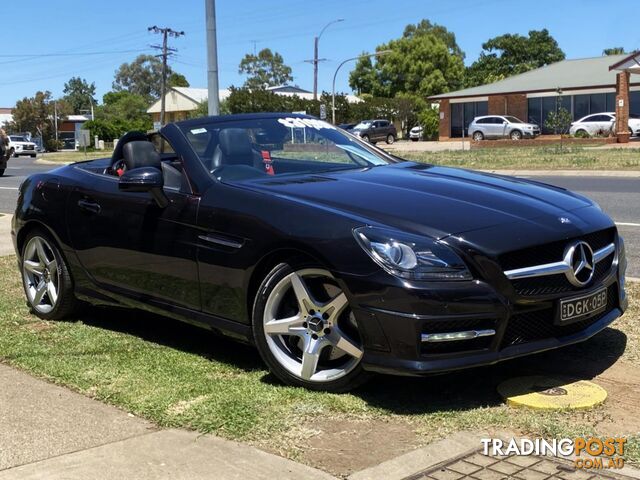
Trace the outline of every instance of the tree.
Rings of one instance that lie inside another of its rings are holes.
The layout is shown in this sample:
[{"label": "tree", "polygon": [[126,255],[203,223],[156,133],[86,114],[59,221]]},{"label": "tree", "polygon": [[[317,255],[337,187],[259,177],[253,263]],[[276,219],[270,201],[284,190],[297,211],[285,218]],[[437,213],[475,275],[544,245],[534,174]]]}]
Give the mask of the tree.
[{"label": "tree", "polygon": [[461,48],[457,44],[456,38],[454,33],[447,30],[446,27],[436,24],[432,24],[428,19],[424,19],[415,25],[411,24],[405,27],[402,37],[411,38],[419,35],[432,34],[444,41],[452,55],[456,55],[464,59],[465,55]]},{"label": "tree", "polygon": [[96,88],[94,81],[90,84],[84,79],[77,77],[72,77],[69,81],[65,83],[63,92],[66,96],[64,98],[69,105],[74,113],[79,113],[83,110],[91,110],[91,104],[95,105],[97,103],[94,97]]},{"label": "tree", "polygon": [[96,120],[85,123],[83,127],[91,131],[91,135],[98,135],[101,139],[109,141],[120,137],[128,131],[137,130],[145,131],[152,128],[152,122],[149,115],[145,112],[148,106],[148,102],[146,98],[140,95],[124,90],[125,91],[109,92],[103,96],[103,105],[99,106],[96,111]]},{"label": "tree", "polygon": [[355,68],[350,72],[349,79],[349,84],[354,91],[358,94],[369,93],[373,90],[376,79],[376,73],[371,59],[366,52],[362,52],[362,57],[356,64]]},{"label": "tree", "polygon": [[613,47],[611,48],[607,48],[603,50],[602,55],[605,56],[617,55],[624,54],[626,53],[624,48],[622,47]]},{"label": "tree", "polygon": [[249,76],[245,82],[244,86],[251,88],[259,88],[267,86],[275,86],[285,84],[293,80],[291,68],[285,64],[282,56],[278,53],[266,48],[255,54],[247,54],[241,61],[239,65],[238,73]]},{"label": "tree", "polygon": [[167,85],[171,87],[189,87],[190,85],[185,76],[181,74],[176,72],[172,72],[167,79]]},{"label": "tree", "polygon": [[[114,81],[111,87],[116,91],[121,91],[125,90],[131,93],[142,96],[149,102],[160,97],[161,93],[162,75],[162,63],[156,56],[141,54],[132,63],[123,63],[116,72]],[[170,77],[173,73],[171,68],[167,65],[167,76]]]},{"label": "tree", "polygon": [[378,97],[394,98],[399,92],[426,97],[457,89],[462,85],[464,72],[463,55],[455,40],[455,36],[444,27],[423,20],[420,24],[407,26],[402,37],[376,47],[376,51],[389,51],[389,53],[377,57],[374,63],[369,67],[372,60],[368,58],[361,58],[351,73],[349,83],[351,87],[363,93],[369,93]]},{"label": "tree", "polygon": [[6,128],[11,132],[30,132],[34,135],[41,135],[46,147],[54,150],[59,147],[53,142],[55,133],[54,124],[55,120],[54,115],[57,113],[58,122],[61,122],[63,118],[71,112],[71,107],[66,101],[58,99],[56,107],[49,91],[39,91],[32,97],[25,97],[17,102],[15,107],[12,113],[13,117],[13,121],[7,123]]},{"label": "tree", "polygon": [[557,41],[550,35],[547,29],[529,31],[528,36],[524,36],[517,34],[506,34],[490,39],[482,44],[482,51],[478,59],[466,70],[465,83],[467,87],[482,85],[514,75],[523,73],[565,59],[565,55],[558,45]]}]

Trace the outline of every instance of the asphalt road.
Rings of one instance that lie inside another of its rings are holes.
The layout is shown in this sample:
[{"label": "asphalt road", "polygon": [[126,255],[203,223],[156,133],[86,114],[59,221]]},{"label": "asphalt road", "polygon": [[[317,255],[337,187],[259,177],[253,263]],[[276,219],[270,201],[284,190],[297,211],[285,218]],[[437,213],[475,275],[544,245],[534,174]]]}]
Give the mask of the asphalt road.
[{"label": "asphalt road", "polygon": [[[619,230],[624,237],[626,242],[629,261],[628,275],[640,278],[640,179],[636,178],[615,177],[561,176],[534,176],[535,180],[553,184],[579,192],[593,199],[600,204],[605,211],[611,215],[618,225]],[[24,178],[30,174],[40,171],[49,171],[53,166],[36,164],[35,160],[27,157],[11,158],[4,177],[0,177],[0,213],[12,213],[15,207],[18,187]]]}]

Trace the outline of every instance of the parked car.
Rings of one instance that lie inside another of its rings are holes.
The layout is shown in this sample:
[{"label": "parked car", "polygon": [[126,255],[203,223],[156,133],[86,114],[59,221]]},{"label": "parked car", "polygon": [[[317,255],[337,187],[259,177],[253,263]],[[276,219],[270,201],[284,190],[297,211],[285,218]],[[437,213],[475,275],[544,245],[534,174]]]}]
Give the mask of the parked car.
[{"label": "parked car", "polygon": [[17,135],[9,135],[9,147],[10,155],[16,157],[21,156],[25,156],[36,157],[37,154],[36,149],[37,145],[33,142],[29,141],[26,137]]},{"label": "parked car", "polygon": [[396,127],[390,121],[381,119],[375,120],[366,120],[362,121],[355,126],[351,132],[363,140],[374,144],[380,141],[386,141],[387,144],[391,144],[395,142],[397,135]]},{"label": "parked car", "polygon": [[342,123],[344,124],[339,124],[338,127],[350,132],[357,124],[355,123]]},{"label": "parked car", "polygon": [[[616,115],[613,111],[588,115],[572,123],[569,132],[571,135],[582,136],[592,136],[600,134],[608,135],[615,129]],[[632,135],[640,135],[640,115],[634,114],[629,114],[629,130]]]},{"label": "parked car", "polygon": [[501,116],[494,115],[475,117],[467,129],[473,140],[478,141],[486,139],[490,139],[509,138],[513,140],[519,140],[523,138],[534,138],[540,135],[540,127],[532,123],[527,123],[513,116],[507,115]]},{"label": "parked car", "polygon": [[586,340],[619,318],[627,306],[624,284],[626,261],[624,243],[612,219],[587,197],[535,181],[400,160],[327,123],[305,115],[265,113],[202,118],[170,123],[156,133],[131,132],[119,140],[112,157],[82,162],[29,176],[20,186],[11,232],[28,304],[36,316],[50,321],[73,315],[81,301],[96,305],[140,308],[252,342],[274,375],[285,383],[339,393],[361,384],[375,372],[418,375],[489,364]]},{"label": "parked car", "polygon": [[414,127],[410,129],[409,136],[409,138],[413,141],[417,141],[422,139],[423,137],[423,127],[421,126],[414,126]]}]

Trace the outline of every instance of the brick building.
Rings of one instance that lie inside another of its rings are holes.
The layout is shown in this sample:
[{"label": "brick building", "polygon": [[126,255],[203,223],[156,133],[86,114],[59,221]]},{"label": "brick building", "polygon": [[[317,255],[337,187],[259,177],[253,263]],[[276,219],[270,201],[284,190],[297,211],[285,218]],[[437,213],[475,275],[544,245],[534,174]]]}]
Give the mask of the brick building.
[{"label": "brick building", "polygon": [[640,55],[636,53],[631,55],[620,55],[562,61],[499,81],[489,84],[434,96],[429,99],[440,103],[440,140],[468,136],[467,127],[474,117],[489,114],[502,115],[506,114],[515,116],[523,120],[540,125],[543,133],[551,133],[544,124],[548,113],[556,108],[558,91],[560,91],[562,106],[571,112],[574,121],[592,113],[605,112],[617,112],[619,95],[626,94],[628,112],[640,114],[640,75],[628,71],[621,71],[620,66],[631,63]]}]

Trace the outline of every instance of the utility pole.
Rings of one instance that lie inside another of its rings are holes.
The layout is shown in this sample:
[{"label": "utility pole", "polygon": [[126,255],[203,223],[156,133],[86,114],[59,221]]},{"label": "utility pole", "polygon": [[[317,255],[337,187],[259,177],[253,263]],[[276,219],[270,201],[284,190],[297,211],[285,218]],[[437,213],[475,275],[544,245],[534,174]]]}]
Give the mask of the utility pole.
[{"label": "utility pole", "polygon": [[[208,73],[208,113],[210,116],[219,115],[219,94],[218,71],[217,43],[216,28],[215,5],[215,0],[205,0],[206,25],[207,35],[207,51]],[[254,51],[255,49],[255,41],[254,43]]]},{"label": "utility pole", "polygon": [[332,21],[325,25],[317,36],[314,37],[314,58],[311,60],[305,60],[306,63],[312,63],[314,68],[314,75],[313,98],[315,100],[317,100],[318,72],[318,63],[322,61],[326,61],[326,59],[318,59],[319,49],[319,42],[320,38],[326,29],[332,24],[344,21],[345,20],[341,18]]},{"label": "utility pole", "polygon": [[167,70],[167,61],[168,55],[176,52],[176,49],[168,47],[168,37],[171,36],[176,38],[185,34],[184,31],[175,31],[168,27],[162,28],[154,26],[148,28],[148,31],[161,34],[163,35],[163,41],[161,46],[157,45],[153,45],[152,48],[161,49],[162,53],[158,56],[162,57],[162,72],[161,95],[161,104],[160,121],[161,125],[164,125],[165,111],[165,98],[166,92]]}]

